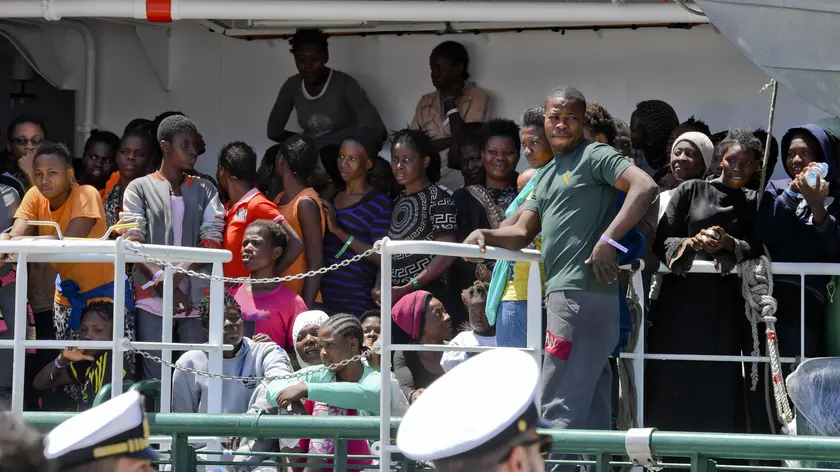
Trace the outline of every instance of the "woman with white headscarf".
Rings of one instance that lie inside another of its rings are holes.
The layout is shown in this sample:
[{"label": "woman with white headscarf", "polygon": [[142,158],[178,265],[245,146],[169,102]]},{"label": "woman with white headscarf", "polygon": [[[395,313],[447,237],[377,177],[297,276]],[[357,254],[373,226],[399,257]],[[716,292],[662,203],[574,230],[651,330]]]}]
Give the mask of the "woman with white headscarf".
[{"label": "woman with white headscarf", "polygon": [[320,327],[329,317],[325,312],[318,310],[310,310],[298,314],[293,324],[292,337],[294,344],[298,370],[313,365],[318,365],[322,364],[318,339],[318,331]]}]

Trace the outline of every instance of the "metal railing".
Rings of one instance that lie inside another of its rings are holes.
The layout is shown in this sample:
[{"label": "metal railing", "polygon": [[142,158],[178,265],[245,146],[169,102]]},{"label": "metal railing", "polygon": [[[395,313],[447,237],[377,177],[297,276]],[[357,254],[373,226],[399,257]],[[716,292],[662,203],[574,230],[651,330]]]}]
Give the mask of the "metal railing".
[{"label": "metal railing", "polygon": [[[112,350],[112,379],[122,379],[124,360],[122,353],[131,350],[162,350],[164,359],[171,361],[172,350],[203,350],[209,352],[209,367],[212,372],[222,372],[223,338],[223,308],[224,286],[222,282],[214,280],[210,283],[211,310],[210,315],[209,343],[205,344],[172,343],[173,305],[173,272],[168,266],[164,271],[162,331],[162,342],[148,342],[128,341],[125,337],[125,305],[126,263],[142,263],[146,260],[128,249],[128,245],[141,249],[143,253],[171,263],[192,262],[212,264],[212,274],[222,276],[222,263],[230,261],[231,253],[225,250],[138,244],[120,238],[114,241],[90,239],[76,239],[54,240],[33,238],[13,241],[0,241],[0,254],[15,254],[16,271],[14,339],[0,341],[0,349],[13,349],[13,388],[11,410],[18,412],[23,411],[24,371],[24,356],[27,348],[60,350],[70,345],[84,349]],[[27,263],[114,263],[114,289],[113,340],[107,341],[26,340],[28,278]],[[210,379],[208,391],[208,412],[222,412],[222,380]],[[162,372],[161,408],[169,412],[171,393],[171,369],[164,364]],[[112,397],[123,392],[123,383],[118,381],[111,386]]]},{"label": "metal railing", "polygon": [[[336,472],[346,471],[348,455],[346,441],[351,439],[374,440],[380,435],[380,419],[372,417],[329,417],[210,414],[149,414],[150,431],[153,436],[167,436],[171,438],[170,463],[175,472],[195,470],[196,466],[231,462],[231,455],[224,461],[203,461],[196,459],[196,452],[189,444],[191,438],[210,435],[228,437],[252,437],[256,431],[263,438],[338,438],[333,458]],[[790,460],[803,461],[840,462],[840,438],[700,433],[684,433],[653,431],[646,444],[652,456],[659,458],[667,458],[669,462],[661,465],[671,465],[672,461],[689,458],[690,466],[684,462],[677,466],[696,472],[704,472],[716,469],[737,471],[750,470],[798,470],[767,466],[751,466],[726,463],[727,459],[740,462],[749,460],[778,461]],[[628,451],[628,432],[614,431],[560,430],[541,430],[553,437],[552,453],[590,456],[587,460],[573,462],[594,466],[595,472],[607,472],[611,466],[632,466]],[[31,413],[24,413],[25,420],[42,431],[47,431],[73,415],[66,413]],[[396,457],[398,470],[408,470],[415,465],[401,457]],[[256,453],[268,457],[306,458],[305,454],[274,454]],[[399,419],[385,423],[390,431],[395,431],[399,424]],[[367,468],[353,464],[352,468]]]},{"label": "metal railing", "polygon": [[[647,313],[642,300],[642,319],[640,325],[633,328],[638,330],[638,340],[633,352],[622,352],[619,357],[633,359],[636,389],[638,426],[644,426],[644,386],[645,360],[724,362],[749,363],[755,362],[764,363],[771,362],[768,356],[760,356],[742,355],[738,356],[728,355],[673,354],[667,353],[646,353],[645,348],[645,338],[646,334],[645,323]],[[772,275],[796,275],[800,277],[800,321],[801,325],[799,345],[799,356],[794,358],[788,357],[780,357],[781,363],[798,364],[806,359],[805,350],[805,275],[818,275],[829,276],[840,275],[840,263],[796,263],[772,262],[771,267]],[[709,261],[695,261],[688,274],[720,274],[719,270]],[[637,288],[636,292],[641,298],[642,290],[641,273],[637,272],[632,282]],[[669,270],[662,264],[657,272],[661,274],[670,274]],[[732,274],[738,274],[736,269]],[[667,279],[663,282],[667,284]]]},{"label": "metal railing", "polygon": [[[481,253],[477,246],[431,241],[395,241],[385,237],[381,243],[381,296],[382,320],[391,320],[392,254],[416,254],[517,261],[529,262],[527,314],[527,341],[525,350],[530,351],[541,366],[542,346],[542,284],[539,267],[541,260],[541,254],[534,250],[513,251],[494,247],[486,247],[486,253]],[[381,418],[379,439],[382,446],[380,450],[380,472],[390,471],[391,452],[397,452],[396,446],[391,446],[391,427],[390,423],[391,403],[390,376],[392,351],[421,351],[466,350],[474,352],[497,348],[479,348],[459,349],[450,346],[391,343],[391,323],[383,321],[381,331],[381,379],[380,412]]]}]

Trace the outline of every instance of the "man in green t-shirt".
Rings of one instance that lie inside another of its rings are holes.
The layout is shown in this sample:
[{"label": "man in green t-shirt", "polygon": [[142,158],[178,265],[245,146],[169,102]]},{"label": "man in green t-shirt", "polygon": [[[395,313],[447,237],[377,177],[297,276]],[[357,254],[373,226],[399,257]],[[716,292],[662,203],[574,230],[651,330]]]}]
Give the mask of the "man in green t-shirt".
[{"label": "man in green t-shirt", "polygon": [[[542,391],[543,415],[559,428],[610,429],[610,392],[611,376],[608,360],[619,339],[619,308],[615,282],[618,275],[617,250],[626,250],[617,242],[638,223],[657,196],[657,186],[646,173],[631,164],[613,147],[583,139],[583,123],[587,100],[574,88],[562,86],[551,91],[546,103],[545,127],[555,158],[540,175],[533,196],[514,225],[494,230],[476,230],[464,243],[478,245],[482,250],[486,244],[517,250],[523,248],[541,232],[546,276],[545,286],[547,314],[545,352],[542,375]],[[624,205],[616,212],[616,199],[618,190],[628,193]]]}]

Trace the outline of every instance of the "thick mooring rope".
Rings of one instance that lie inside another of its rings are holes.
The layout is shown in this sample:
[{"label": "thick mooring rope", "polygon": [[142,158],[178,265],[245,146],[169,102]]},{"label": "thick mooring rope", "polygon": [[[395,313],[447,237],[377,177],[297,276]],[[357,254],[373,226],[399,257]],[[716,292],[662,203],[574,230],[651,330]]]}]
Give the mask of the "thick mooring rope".
[{"label": "thick mooring rope", "polygon": [[[738,264],[738,273],[742,282],[742,295],[745,301],[745,310],[747,318],[751,325],[753,344],[752,356],[761,356],[758,332],[758,322],[765,323],[766,350],[770,361],[770,366],[777,416],[783,425],[787,425],[793,421],[793,415],[786,390],[778,348],[778,341],[775,328],[777,305],[777,301],[772,297],[773,283],[773,278],[770,259],[764,255],[759,258],[746,260]],[[755,391],[759,380],[758,363],[753,362],[750,373],[752,390]]]}]

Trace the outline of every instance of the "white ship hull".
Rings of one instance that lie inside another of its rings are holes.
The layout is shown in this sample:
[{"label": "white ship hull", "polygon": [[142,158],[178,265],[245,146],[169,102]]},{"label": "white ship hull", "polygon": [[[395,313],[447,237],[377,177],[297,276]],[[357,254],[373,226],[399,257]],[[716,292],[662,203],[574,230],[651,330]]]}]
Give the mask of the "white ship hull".
[{"label": "white ship hull", "polygon": [[695,0],[715,26],[754,63],[775,79],[805,100],[833,115],[840,117],[840,42],[840,0]]}]

